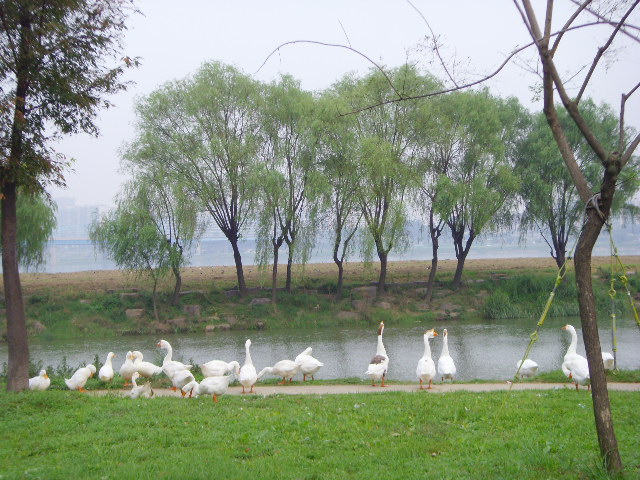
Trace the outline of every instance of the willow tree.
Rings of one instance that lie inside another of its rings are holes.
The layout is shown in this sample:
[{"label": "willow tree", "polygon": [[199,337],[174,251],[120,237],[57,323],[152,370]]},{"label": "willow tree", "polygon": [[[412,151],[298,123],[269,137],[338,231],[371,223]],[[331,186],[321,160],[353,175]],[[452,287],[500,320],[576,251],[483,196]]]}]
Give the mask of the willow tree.
[{"label": "willow tree", "polygon": [[261,101],[259,84],[232,66],[213,62],[204,64],[192,77],[166,84],[137,103],[137,137],[132,146],[137,156],[146,158],[149,170],[161,166],[178,182],[182,184],[198,199],[198,203],[209,215],[232,246],[239,292],[244,295],[246,288],[242,257],[238,244],[251,219],[256,201],[255,171],[261,140],[258,121],[258,106]]},{"label": "willow tree", "polygon": [[[576,281],[583,336],[590,374],[595,422],[601,456],[609,472],[616,473],[622,471],[623,467],[614,430],[598,331],[595,300],[592,281],[591,262],[593,249],[602,228],[609,219],[620,174],[629,163],[640,142],[640,133],[630,138],[625,135],[625,112],[627,100],[640,88],[638,74],[626,79],[627,90],[620,92],[619,137],[616,146],[607,145],[583,115],[582,100],[597,69],[603,68],[602,61],[604,54],[623,40],[625,35],[634,36],[638,26],[631,23],[640,1],[622,2],[612,5],[604,13],[590,9],[592,1],[576,2],[575,10],[563,21],[554,23],[554,1],[548,0],[544,11],[536,12],[530,0],[515,1],[537,51],[542,67],[543,111],[566,168],[586,209],[583,227],[579,237],[574,258]],[[592,61],[582,72],[579,86],[573,95],[568,92],[567,81],[576,81],[573,75],[563,77],[560,72],[562,63],[556,62],[556,55],[563,50],[564,40],[571,37],[575,26],[593,21],[595,16],[608,29],[599,47],[594,46]],[[571,119],[594,153],[602,175],[597,183],[592,183],[581,167],[572,150],[556,106],[556,94]],[[537,19],[540,13],[544,19],[541,25]]]},{"label": "willow tree", "polygon": [[380,271],[377,290],[378,296],[385,292],[388,257],[392,249],[399,250],[406,244],[407,196],[411,186],[415,184],[416,140],[417,131],[414,127],[415,110],[417,106],[416,101],[388,104],[388,100],[399,96],[408,96],[417,92],[436,88],[437,84],[430,76],[421,75],[415,67],[406,66],[395,70],[387,76],[376,70],[361,79],[346,77],[336,84],[336,89],[343,101],[350,109],[355,110],[367,105],[378,104],[376,108],[366,109],[355,116],[355,132],[357,144],[355,161],[358,181],[358,186],[356,194],[369,237],[368,242],[372,244],[380,262]]},{"label": "willow tree", "polygon": [[316,101],[312,93],[302,90],[298,81],[289,76],[283,76],[277,81],[265,86],[263,91],[264,99],[261,112],[261,128],[264,136],[263,157],[267,170],[279,173],[283,183],[273,183],[281,185],[283,191],[278,194],[279,201],[270,205],[275,210],[271,215],[278,225],[288,249],[286,280],[286,290],[290,292],[292,284],[292,268],[295,257],[304,265],[307,259],[315,238],[318,210],[318,200],[324,187],[324,178],[320,171],[317,158],[317,140],[312,127],[315,121]]},{"label": "willow tree", "polygon": [[436,210],[449,227],[454,245],[457,263],[452,285],[456,289],[460,285],[465,262],[475,240],[491,229],[497,229],[509,222],[514,200],[519,187],[519,181],[512,172],[510,156],[516,145],[515,137],[524,118],[522,108],[515,99],[503,100],[489,95],[487,91],[474,92],[459,92],[449,95],[444,101],[452,102],[458,122],[444,124],[452,126],[450,132],[456,144],[447,171],[439,177],[436,188],[439,194],[436,200]]},{"label": "willow tree", "polygon": [[8,360],[7,390],[20,390],[28,388],[28,370],[29,354],[22,292],[18,267],[17,242],[18,219],[16,213],[18,189],[43,190],[48,183],[64,184],[64,158],[54,152],[49,145],[52,136],[81,132],[98,134],[95,117],[99,109],[110,106],[105,96],[124,89],[125,85],[120,79],[125,67],[136,63],[126,57],[120,66],[118,58],[127,15],[132,5],[124,0],[53,0],[42,2],[27,0],[2,0],[0,5],[0,96],[3,107],[0,111],[0,147],[2,151],[0,162],[0,195],[2,199],[2,264],[7,316]]},{"label": "willow tree", "polygon": [[94,219],[89,228],[89,236],[96,249],[103,252],[115,262],[117,266],[126,269],[138,278],[150,278],[152,282],[152,299],[154,315],[159,322],[159,315],[157,305],[157,291],[159,282],[168,271],[171,265],[172,246],[167,243],[166,237],[159,232],[150,211],[145,205],[134,198],[124,198],[119,201],[115,209],[98,219]]},{"label": "willow tree", "polygon": [[[559,267],[564,267],[568,251],[570,239],[576,237],[580,230],[585,206],[580,199],[574,183],[562,160],[557,146],[549,129],[545,115],[541,112],[533,118],[532,127],[518,149],[515,166],[522,183],[520,197],[523,206],[520,227],[522,237],[532,231],[539,233],[549,248],[551,256]],[[566,111],[560,107],[558,111],[558,118],[565,132],[569,145],[581,169],[592,184],[597,182],[601,174],[599,164],[595,153],[590,147]],[[615,148],[619,138],[617,117],[609,105],[597,105],[589,99],[582,101],[582,114],[604,143],[611,149]],[[635,209],[625,200],[633,197],[638,188],[639,180],[633,171],[627,170],[621,172],[620,187],[624,194],[613,197],[615,204],[614,211],[621,212],[631,212]]]},{"label": "willow tree", "polygon": [[332,258],[338,269],[338,275],[335,296],[336,300],[341,300],[342,294],[345,262],[354,248],[354,241],[360,226],[362,217],[357,195],[358,187],[358,173],[356,161],[356,141],[353,116],[339,116],[339,112],[346,110],[335,90],[325,91],[321,100],[320,121],[317,126],[320,142],[318,148],[318,159],[328,183],[326,194],[324,222],[333,233],[332,244]]}]

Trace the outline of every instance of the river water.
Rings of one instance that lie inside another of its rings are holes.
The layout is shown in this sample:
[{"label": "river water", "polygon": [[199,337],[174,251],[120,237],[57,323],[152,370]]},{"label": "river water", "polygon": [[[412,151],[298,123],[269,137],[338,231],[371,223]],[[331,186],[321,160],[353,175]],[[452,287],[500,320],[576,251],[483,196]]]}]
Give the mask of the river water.
[{"label": "river water", "polygon": [[[229,361],[236,360],[242,365],[245,357],[244,344],[247,338],[252,340],[251,353],[254,364],[258,370],[284,359],[293,359],[307,347],[312,347],[314,356],[325,364],[315,377],[321,379],[352,378],[368,378],[364,373],[376,350],[377,336],[377,325],[290,330],[234,331],[223,332],[167,335],[162,336],[172,345],[175,359],[198,364],[214,359]],[[489,379],[506,380],[513,377],[516,363],[523,355],[536,324],[533,318],[487,322],[480,324],[458,320],[429,325],[402,326],[386,325],[383,338],[390,363],[387,377],[393,380],[416,381],[416,365],[424,350],[423,333],[428,328],[435,327],[440,336],[431,340],[432,358],[437,362],[442,346],[442,330],[447,327],[449,334],[449,348],[457,368],[457,380]],[[41,361],[45,366],[59,366],[64,358],[73,367],[93,361],[97,353],[102,362],[109,351],[115,352],[114,365],[119,368],[128,350],[140,350],[146,359],[160,365],[164,352],[155,346],[160,336],[124,336],[120,337],[67,340],[31,340],[30,353],[33,361]],[[569,334],[559,328],[567,322],[573,324],[578,332],[578,352],[585,355],[578,318],[548,318],[529,357],[538,363],[542,372],[560,369],[563,357],[570,342]],[[640,332],[632,320],[618,319],[618,367],[624,369],[640,369]],[[600,338],[604,351],[612,351],[611,328],[606,319],[600,321]],[[7,361],[7,344],[0,344],[0,364]]]}]

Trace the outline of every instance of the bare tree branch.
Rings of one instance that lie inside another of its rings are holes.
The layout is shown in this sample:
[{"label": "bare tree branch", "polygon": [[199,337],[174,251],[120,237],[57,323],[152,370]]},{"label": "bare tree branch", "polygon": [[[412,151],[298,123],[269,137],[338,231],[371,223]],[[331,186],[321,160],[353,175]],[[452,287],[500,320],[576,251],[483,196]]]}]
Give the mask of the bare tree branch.
[{"label": "bare tree branch", "polygon": [[[640,86],[640,82],[632,88],[630,92],[626,94],[622,94],[621,100],[621,104],[619,126],[619,147],[618,151],[622,153],[624,150],[624,119],[627,99],[631,97]],[[621,159],[623,167],[629,159],[633,151],[628,150],[624,154]]]},{"label": "bare tree branch", "polygon": [[596,67],[604,53],[610,46],[626,20],[640,2],[640,0],[636,0],[617,24],[605,45],[599,48],[588,73],[575,100],[576,104],[579,103],[582,96],[594,72]]},{"label": "bare tree branch", "polygon": [[[640,31],[640,27],[638,26],[628,24],[621,27],[621,32],[628,37],[636,42],[640,43],[640,39],[638,36],[634,35],[628,31],[628,29]],[[611,21],[597,12],[589,8],[585,8],[586,11],[594,16],[600,20],[600,23],[615,26],[618,24]],[[581,5],[578,0],[570,0],[577,5]]]},{"label": "bare tree branch", "polygon": [[410,0],[406,0],[409,4],[418,14],[423,20],[430,32],[433,39],[433,43],[434,49],[439,60],[441,65],[448,77],[455,87],[459,87],[457,82],[449,71],[445,62],[441,55],[439,50],[437,41],[436,36],[433,30],[425,17],[422,13]]},{"label": "bare tree branch", "polygon": [[565,24],[559,35],[557,36],[551,49],[552,56],[555,55],[558,46],[565,33],[569,27],[582,12],[593,0],[587,0],[581,5],[579,7],[568,20]]},{"label": "bare tree branch", "polygon": [[382,67],[379,65],[369,57],[356,49],[349,46],[309,40],[295,40],[293,41],[289,41],[282,44],[275,48],[265,59],[255,73],[258,73],[264,66],[272,56],[282,48],[288,45],[303,43],[325,46],[340,48],[348,50],[364,58],[374,66],[381,72],[401,101],[407,98],[398,92],[390,79]]}]

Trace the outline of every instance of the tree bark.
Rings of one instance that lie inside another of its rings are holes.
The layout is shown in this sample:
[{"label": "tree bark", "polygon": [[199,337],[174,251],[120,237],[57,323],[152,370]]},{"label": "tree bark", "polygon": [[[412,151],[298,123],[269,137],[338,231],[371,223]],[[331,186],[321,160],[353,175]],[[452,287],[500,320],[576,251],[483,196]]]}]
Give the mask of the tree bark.
[{"label": "tree bark", "polygon": [[179,297],[181,289],[182,280],[181,273],[179,268],[173,267],[173,272],[175,279],[175,284],[171,304],[175,306],[179,304]]},{"label": "tree bark", "polygon": [[376,293],[379,298],[385,294],[386,284],[387,269],[388,257],[387,253],[379,250],[378,255],[380,262],[380,271],[377,289]]},{"label": "tree bark", "polygon": [[17,185],[12,182],[5,182],[2,187],[2,258],[4,289],[6,306],[8,355],[7,391],[20,391],[28,388],[28,378],[29,352],[23,298],[19,273],[17,249],[17,217],[16,213],[17,195]]},{"label": "tree bark", "polygon": [[455,272],[452,284],[452,289],[456,290],[460,287],[462,275],[467,254],[468,253],[462,253],[457,259],[457,263]]},{"label": "tree bark", "polygon": [[273,256],[272,279],[272,287],[271,300],[273,305],[276,305],[277,299],[277,275],[278,267],[279,249],[282,242],[278,243],[274,243],[273,248]]},{"label": "tree bark", "polygon": [[240,296],[244,296],[247,289],[244,276],[242,260],[240,251],[238,247],[238,243],[237,239],[229,239],[233,250],[234,258],[236,269],[238,283],[238,287]]},{"label": "tree bark", "polygon": [[285,288],[288,293],[291,293],[292,285],[292,275],[293,257],[292,244],[288,243],[289,249],[287,265],[286,278],[286,288]]},{"label": "tree bark", "polygon": [[338,277],[336,291],[334,299],[336,301],[340,301],[342,298],[343,281],[344,269],[343,262],[340,260],[334,260],[338,268]]},{"label": "tree bark", "polygon": [[426,293],[425,294],[425,300],[429,305],[431,302],[435,285],[435,280],[437,271],[438,263],[438,245],[433,243],[432,244],[432,254],[431,267],[428,280]]}]

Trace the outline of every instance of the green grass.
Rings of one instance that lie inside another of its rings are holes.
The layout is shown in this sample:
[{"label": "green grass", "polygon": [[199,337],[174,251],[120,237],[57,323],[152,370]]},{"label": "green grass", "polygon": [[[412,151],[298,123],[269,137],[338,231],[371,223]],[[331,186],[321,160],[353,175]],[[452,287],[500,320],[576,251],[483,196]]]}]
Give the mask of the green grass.
[{"label": "green grass", "polygon": [[[0,478],[85,479],[113,478],[342,479],[475,479],[479,478],[558,479],[588,479],[605,477],[599,466],[591,399],[586,391],[561,390],[555,391],[432,394],[391,392],[374,394],[248,397],[225,395],[216,406],[208,396],[196,399],[157,398],[137,401],[113,396],[99,397],[63,391],[0,393]],[[616,431],[627,478],[640,476],[640,393],[610,392]]]}]

